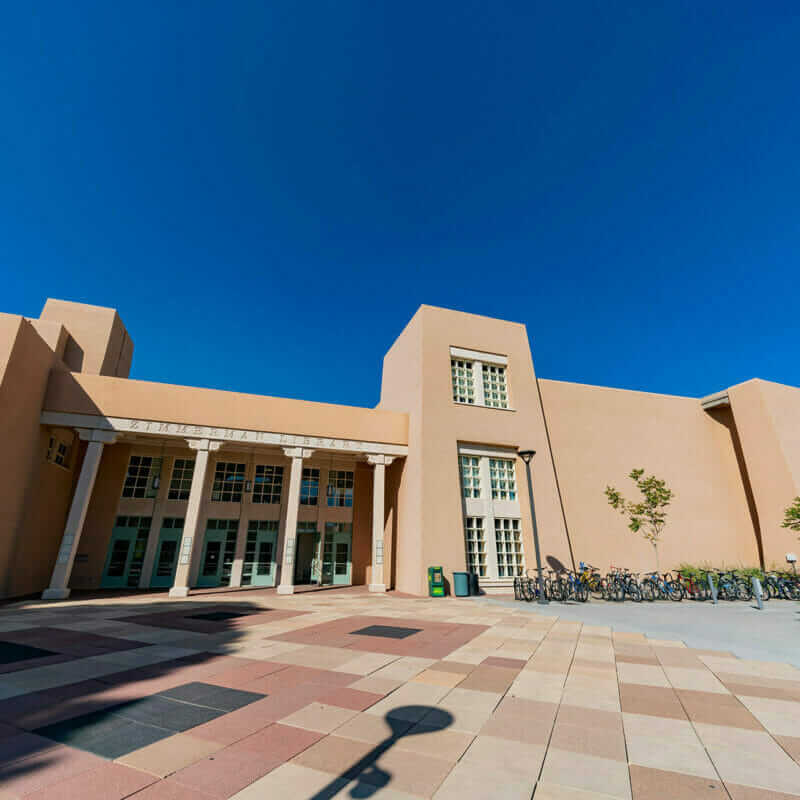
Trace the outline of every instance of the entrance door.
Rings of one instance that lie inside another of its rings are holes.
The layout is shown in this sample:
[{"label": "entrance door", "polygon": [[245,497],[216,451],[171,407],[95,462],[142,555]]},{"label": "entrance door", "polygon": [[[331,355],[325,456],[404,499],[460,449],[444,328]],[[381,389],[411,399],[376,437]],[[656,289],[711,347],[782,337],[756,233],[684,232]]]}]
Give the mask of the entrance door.
[{"label": "entrance door", "polygon": [[251,520],[248,525],[247,539],[241,581],[242,586],[258,586],[271,587],[275,585],[276,571],[275,557],[278,531],[278,521],[261,521]]},{"label": "entrance door", "polygon": [[156,551],[150,583],[150,588],[171,588],[174,582],[174,577],[177,564],[177,556],[183,532],[184,518],[165,517],[163,520]]},{"label": "entrance door", "polygon": [[352,527],[351,523],[326,523],[325,538],[323,547],[322,584],[343,585],[349,585],[351,581],[351,561]]},{"label": "entrance door", "polygon": [[208,519],[196,585],[201,587],[229,586],[232,566],[235,554],[238,520]]},{"label": "entrance door", "polygon": [[113,530],[101,582],[102,588],[138,588],[151,524],[151,517],[125,516],[117,516]]},{"label": "entrance door", "polygon": [[295,555],[294,584],[303,584],[319,583],[319,536],[316,522],[299,522],[297,527]]}]

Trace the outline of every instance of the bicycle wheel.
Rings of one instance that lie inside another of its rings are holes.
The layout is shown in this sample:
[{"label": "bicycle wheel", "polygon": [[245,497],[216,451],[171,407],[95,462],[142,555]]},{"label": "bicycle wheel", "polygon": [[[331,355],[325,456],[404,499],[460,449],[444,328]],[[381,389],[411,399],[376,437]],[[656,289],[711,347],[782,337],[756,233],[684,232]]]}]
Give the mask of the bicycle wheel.
[{"label": "bicycle wheel", "polygon": [[667,596],[669,599],[675,602],[681,602],[684,598],[685,592],[681,584],[674,581],[665,582],[665,588]]},{"label": "bicycle wheel", "polygon": [[638,603],[642,601],[642,593],[639,586],[632,581],[627,583],[625,589],[626,593],[630,596],[633,601]]},{"label": "bicycle wheel", "polygon": [[582,583],[578,583],[575,588],[575,596],[577,601],[584,603],[588,600],[589,594],[588,589],[586,585]]},{"label": "bicycle wheel", "polygon": [[655,591],[653,585],[650,581],[644,581],[641,585],[641,591],[642,599],[652,603],[656,598]]},{"label": "bicycle wheel", "polygon": [[736,582],[736,595],[739,599],[745,601],[753,599],[753,593],[751,585],[741,579]]},{"label": "bicycle wheel", "polygon": [[604,594],[603,579],[594,577],[596,578],[590,579],[589,586],[589,590],[593,599],[604,599]]}]

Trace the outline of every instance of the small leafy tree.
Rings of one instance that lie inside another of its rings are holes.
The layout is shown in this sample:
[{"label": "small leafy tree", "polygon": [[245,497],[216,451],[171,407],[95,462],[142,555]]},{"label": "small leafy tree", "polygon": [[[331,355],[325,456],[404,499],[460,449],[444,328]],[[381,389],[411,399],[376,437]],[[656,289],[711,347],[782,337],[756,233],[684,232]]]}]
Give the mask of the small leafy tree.
[{"label": "small leafy tree", "polygon": [[605,493],[610,505],[629,520],[628,527],[635,533],[641,533],[645,539],[653,545],[656,559],[656,569],[660,569],[658,561],[658,547],[667,519],[666,508],[674,497],[674,492],[666,486],[666,482],[652,475],[645,478],[643,469],[633,469],[628,476],[634,481],[642,496],[641,502],[627,501],[618,490],[610,486],[606,486]]},{"label": "small leafy tree", "polygon": [[785,509],[785,515],[782,527],[789,529],[796,532],[800,532],[800,496],[795,497],[791,505]]}]

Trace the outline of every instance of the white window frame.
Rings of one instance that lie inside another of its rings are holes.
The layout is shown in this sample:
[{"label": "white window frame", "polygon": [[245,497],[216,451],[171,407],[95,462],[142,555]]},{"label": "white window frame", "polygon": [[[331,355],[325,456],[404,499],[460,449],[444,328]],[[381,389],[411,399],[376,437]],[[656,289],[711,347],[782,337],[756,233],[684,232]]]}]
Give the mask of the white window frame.
[{"label": "white window frame", "polygon": [[495,531],[495,519],[519,520],[523,559],[523,573],[526,568],[524,541],[522,534],[522,516],[518,490],[514,500],[502,499],[492,496],[490,472],[490,459],[500,459],[513,461],[515,483],[518,483],[517,466],[518,462],[516,450],[483,445],[458,444],[459,470],[461,456],[478,457],[482,492],[479,498],[464,497],[462,488],[461,495],[463,514],[462,524],[466,553],[466,526],[467,518],[474,517],[482,518],[486,555],[487,575],[482,579],[488,582],[509,580],[512,576],[499,576]]},{"label": "white window frame", "polygon": [[[451,346],[450,350],[451,366],[451,395],[455,404],[487,408],[504,411],[513,411],[511,400],[508,360],[507,356],[472,350]],[[472,364],[472,379],[474,398],[474,403],[465,402],[457,399],[454,395],[452,384],[452,363],[455,359],[461,361]],[[491,404],[487,403],[485,395],[483,369],[484,365],[504,368],[506,406]]]}]

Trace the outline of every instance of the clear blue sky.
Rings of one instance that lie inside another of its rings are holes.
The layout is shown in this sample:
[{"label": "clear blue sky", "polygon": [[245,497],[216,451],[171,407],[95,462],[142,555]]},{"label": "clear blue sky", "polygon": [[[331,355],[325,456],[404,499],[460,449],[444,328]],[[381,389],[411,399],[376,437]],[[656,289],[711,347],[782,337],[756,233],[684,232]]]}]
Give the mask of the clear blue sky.
[{"label": "clear blue sky", "polygon": [[0,310],[37,316],[47,295],[118,308],[136,343],[132,377],[363,405],[378,402],[382,356],[421,302],[526,322],[541,377],[698,396],[755,376],[800,385],[798,290],[800,243],[800,12],[796,2],[429,2],[91,2],[6,4],[0,41]]}]

